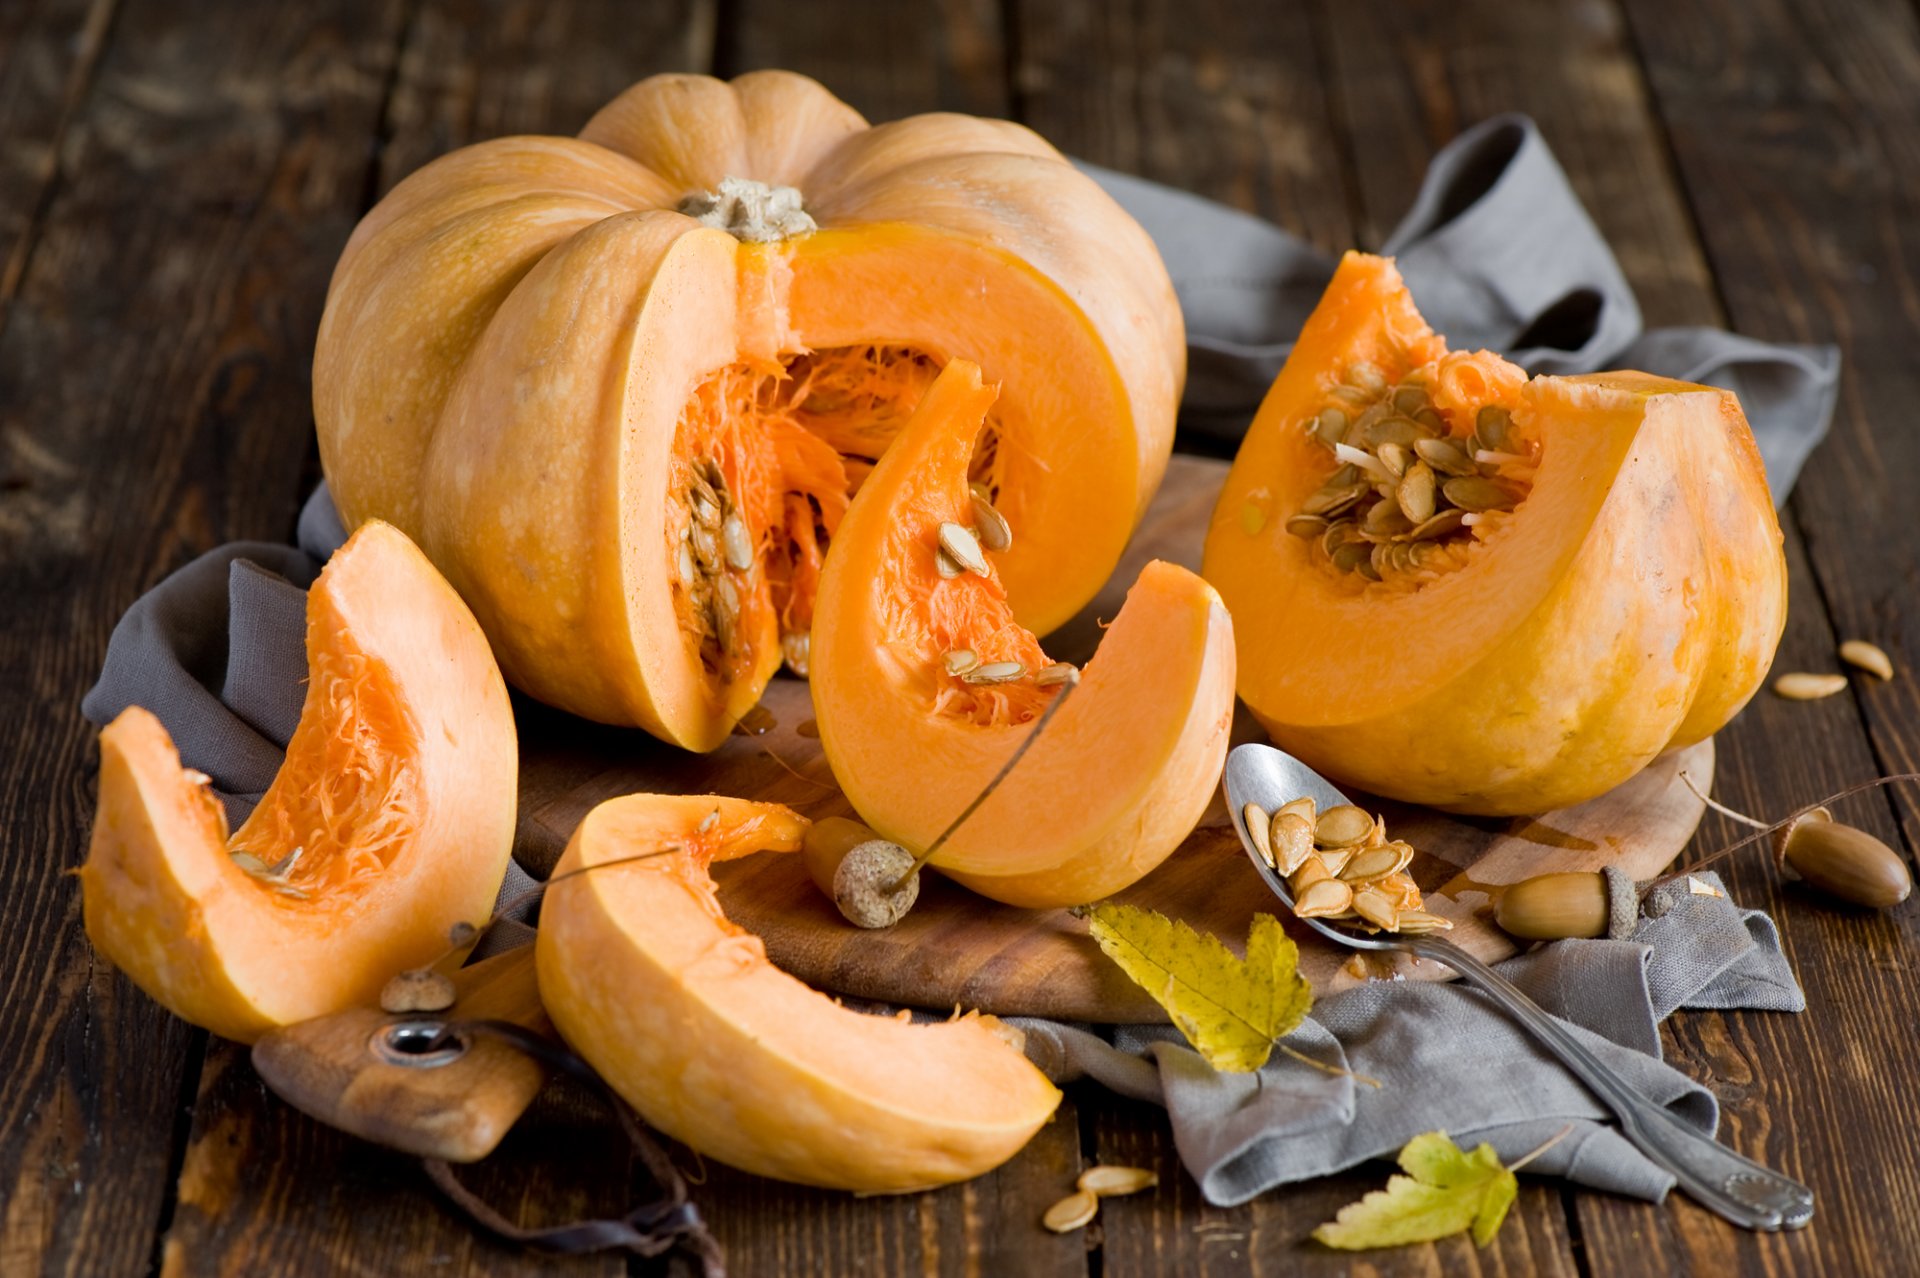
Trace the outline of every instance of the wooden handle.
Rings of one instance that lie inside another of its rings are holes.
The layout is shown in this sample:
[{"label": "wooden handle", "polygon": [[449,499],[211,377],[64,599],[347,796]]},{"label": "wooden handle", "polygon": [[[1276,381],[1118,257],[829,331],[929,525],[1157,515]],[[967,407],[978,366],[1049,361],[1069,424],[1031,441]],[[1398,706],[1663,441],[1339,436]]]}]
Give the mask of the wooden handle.
[{"label": "wooden handle", "polygon": [[394,1016],[373,1007],[356,1008],[272,1031],[255,1043],[251,1059],[265,1083],[288,1103],[322,1122],[379,1144],[431,1159],[471,1163],[489,1155],[545,1084],[544,1069],[506,1043],[487,1037],[472,1038],[459,1048],[433,1053],[419,1053],[447,1020],[506,1020],[543,1034],[553,1032],[539,1000],[531,944],[451,973],[458,996],[447,1013]]}]

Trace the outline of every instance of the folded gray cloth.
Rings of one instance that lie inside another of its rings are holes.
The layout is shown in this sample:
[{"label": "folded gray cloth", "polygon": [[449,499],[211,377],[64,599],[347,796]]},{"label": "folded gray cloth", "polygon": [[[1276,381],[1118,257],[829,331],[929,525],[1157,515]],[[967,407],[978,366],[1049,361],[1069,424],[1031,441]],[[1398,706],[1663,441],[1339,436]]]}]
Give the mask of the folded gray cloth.
[{"label": "folded gray cloth", "polygon": [[[1256,1076],[1216,1075],[1169,1030],[1121,1028],[1108,1040],[1084,1028],[1027,1021],[1031,1049],[1061,1078],[1085,1075],[1167,1106],[1181,1155],[1211,1201],[1235,1204],[1270,1188],[1394,1152],[1411,1136],[1435,1128],[1491,1142],[1510,1160],[1572,1121],[1578,1130],[1531,1166],[1586,1184],[1657,1199],[1671,1182],[1606,1126],[1593,1099],[1488,1002],[1461,986],[1390,981],[1325,1000],[1288,1045],[1386,1084],[1377,1091],[1280,1056]],[[1565,371],[1624,364],[1734,387],[1760,436],[1776,498],[1781,498],[1830,417],[1838,359],[1830,349],[1765,345],[1709,329],[1642,333],[1632,293],[1530,121],[1506,116],[1471,130],[1438,155],[1414,210],[1389,243],[1429,319],[1455,343],[1498,346],[1532,368]],[[87,718],[102,725],[132,703],[151,709],[171,732],[185,764],[209,774],[237,825],[272,781],[304,697],[304,591],[345,534],[323,484],[300,516],[299,548],[246,542],[218,548],[176,571],[135,603],[113,632],[101,678],[82,703]],[[1711,1095],[1659,1061],[1656,1022],[1679,1005],[1797,1010],[1803,1003],[1769,921],[1715,897],[1665,892],[1652,899],[1646,920],[1621,912],[1632,939],[1561,943],[1504,965],[1508,976],[1570,1022],[1650,1096],[1710,1130],[1718,1115]],[[1231,438],[1241,433],[1333,268],[1329,258],[1258,219],[1137,179],[1091,170],[1156,236],[1186,309],[1192,364],[1182,421]],[[534,881],[515,866],[502,890],[502,904],[524,895]],[[526,938],[527,928],[501,928],[497,946]]]},{"label": "folded gray cloth", "polygon": [[[1305,1180],[1393,1154],[1416,1134],[1443,1129],[1465,1145],[1487,1140],[1510,1163],[1572,1124],[1574,1130],[1528,1167],[1592,1187],[1658,1201],[1675,1182],[1604,1122],[1608,1112],[1509,1018],[1470,986],[1404,981],[1379,981],[1323,1000],[1286,1045],[1349,1074],[1331,1074],[1277,1052],[1257,1076],[1217,1073],[1169,1027],[1124,1026],[1105,1032],[1020,1017],[1031,1057],[1057,1082],[1088,1076],[1128,1096],[1165,1105],[1183,1163],[1211,1203],[1235,1206],[1279,1185]],[[1713,1094],[1661,1061],[1657,1022],[1679,1006],[1802,1011],[1804,999],[1764,913],[1740,910],[1723,896],[1695,895],[1684,880],[1655,891],[1630,940],[1561,941],[1499,965],[1499,971],[1573,1031],[1643,1093],[1704,1130],[1713,1132],[1719,1115]],[[1717,876],[1696,876],[1723,892]]]},{"label": "folded gray cloth", "polygon": [[[1570,373],[1626,367],[1731,389],[1739,395],[1760,447],[1776,502],[1784,499],[1808,454],[1826,431],[1838,390],[1839,356],[1833,347],[1761,343],[1712,328],[1674,328],[1643,332],[1639,306],[1616,260],[1590,220],[1533,121],[1506,114],[1466,130],[1434,157],[1413,207],[1380,250],[1393,256],[1426,320],[1456,348],[1495,348],[1533,372]],[[1189,371],[1180,424],[1188,430],[1229,441],[1238,440],[1292,347],[1292,340],[1331,277],[1336,261],[1321,250],[1258,218],[1145,180],[1082,164],[1143,225],[1161,250],[1182,306],[1188,330]]]}]

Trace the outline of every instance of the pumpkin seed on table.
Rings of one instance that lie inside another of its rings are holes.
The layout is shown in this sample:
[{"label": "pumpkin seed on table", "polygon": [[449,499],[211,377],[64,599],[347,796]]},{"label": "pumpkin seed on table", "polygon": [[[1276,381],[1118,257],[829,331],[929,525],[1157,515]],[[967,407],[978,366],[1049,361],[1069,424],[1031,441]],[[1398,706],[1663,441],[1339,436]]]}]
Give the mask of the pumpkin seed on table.
[{"label": "pumpkin seed on table", "polygon": [[1098,1210],[1098,1200],[1095,1194],[1083,1189],[1069,1195],[1050,1206],[1043,1216],[1043,1225],[1049,1230],[1056,1233],[1068,1233],[1083,1227],[1093,1220]]},{"label": "pumpkin seed on table", "polygon": [[1784,698],[1803,701],[1823,698],[1843,691],[1848,685],[1847,676],[1839,674],[1792,672],[1780,676],[1774,681],[1773,688],[1776,693]]},{"label": "pumpkin seed on table", "polygon": [[1895,676],[1891,660],[1887,653],[1876,645],[1862,640],[1849,640],[1840,645],[1838,653],[1842,660],[1855,667],[1876,675],[1882,681],[1889,681]]},{"label": "pumpkin seed on table", "polygon": [[1096,1165],[1084,1171],[1078,1179],[1077,1188],[1101,1198],[1127,1196],[1158,1185],[1157,1174],[1147,1169],[1120,1165]]}]

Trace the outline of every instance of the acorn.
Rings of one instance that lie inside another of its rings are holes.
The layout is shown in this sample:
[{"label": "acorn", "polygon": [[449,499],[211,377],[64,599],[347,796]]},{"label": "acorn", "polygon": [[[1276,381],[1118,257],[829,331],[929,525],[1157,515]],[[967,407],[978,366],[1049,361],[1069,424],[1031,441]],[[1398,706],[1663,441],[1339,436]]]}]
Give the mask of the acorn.
[{"label": "acorn", "polygon": [[1796,816],[1791,823],[1775,834],[1776,852],[1811,886],[1841,900],[1872,909],[1888,909],[1905,901],[1912,892],[1912,876],[1904,860],[1884,842],[1865,831],[1833,821],[1829,809],[1819,806]]},{"label": "acorn", "polygon": [[914,855],[901,845],[884,839],[863,823],[840,816],[815,821],[803,838],[802,857],[810,876],[819,888],[834,901],[842,916],[857,926],[869,929],[890,927],[906,915],[917,900],[919,877]]},{"label": "acorn", "polygon": [[1541,875],[1507,885],[1499,896],[1495,916],[1498,926],[1515,937],[1527,940],[1553,940],[1573,937],[1592,938],[1606,934],[1611,910],[1605,876],[1598,872],[1561,872]]}]

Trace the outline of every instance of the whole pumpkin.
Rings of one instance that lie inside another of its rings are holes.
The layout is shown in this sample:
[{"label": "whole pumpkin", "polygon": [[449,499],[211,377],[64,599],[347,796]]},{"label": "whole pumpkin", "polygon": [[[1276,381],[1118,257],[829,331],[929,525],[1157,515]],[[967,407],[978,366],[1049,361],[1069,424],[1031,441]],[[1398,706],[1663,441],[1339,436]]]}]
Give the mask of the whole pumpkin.
[{"label": "whole pumpkin", "polygon": [[1536,814],[1596,797],[1629,778],[1662,751],[1699,742],[1725,724],[1760,686],[1782,632],[1786,606],[1786,561],[1759,454],[1736,397],[1725,391],[1631,372],[1534,378],[1489,352],[1453,352],[1424,324],[1390,260],[1350,252],[1309,320],[1244,441],[1212,517],[1202,569],[1234,615],[1240,695],[1277,743],[1328,774],[1378,794],[1472,814]]},{"label": "whole pumpkin", "polygon": [[315,357],[315,409],[324,471],[348,527],[379,517],[412,534],[474,609],[510,680],[537,697],[592,719],[637,725],[691,749],[712,749],[755,701],[782,660],[806,673],[812,601],[823,556],[851,496],[947,359],[965,356],[1002,388],[971,474],[1023,533],[999,565],[1020,623],[1043,633],[1075,613],[1106,579],[1165,468],[1184,371],[1184,329],[1166,271],[1141,227],[1037,135],[1017,124],[942,113],[875,126],[803,75],[768,70],[729,81],[671,74],[642,81],[603,108],[577,137],[506,137],[454,151],[400,183],[356,228],[334,272]]}]

